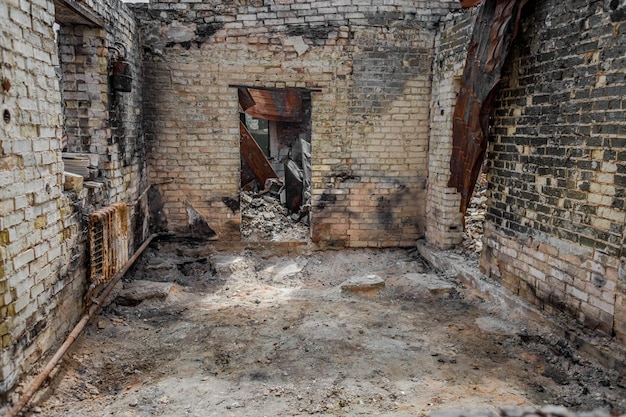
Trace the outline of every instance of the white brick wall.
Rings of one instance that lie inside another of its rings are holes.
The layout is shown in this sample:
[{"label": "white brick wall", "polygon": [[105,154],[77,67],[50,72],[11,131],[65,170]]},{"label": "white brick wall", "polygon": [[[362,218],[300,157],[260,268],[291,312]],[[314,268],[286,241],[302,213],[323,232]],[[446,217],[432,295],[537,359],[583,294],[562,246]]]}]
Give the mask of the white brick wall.
[{"label": "white brick wall", "polygon": [[462,215],[459,210],[460,204],[460,195],[455,189],[447,186],[450,175],[450,160],[452,149],[452,119],[461,77],[465,63],[467,48],[474,18],[472,12],[465,12],[456,16],[441,26],[441,31],[436,35],[430,122],[430,140],[428,170],[429,174],[428,185],[426,240],[430,243],[442,249],[448,249],[461,242],[463,237]]},{"label": "white brick wall", "polygon": [[[1,2],[0,15],[6,18],[0,29],[3,41],[0,45],[3,62],[0,66],[0,78],[10,81],[11,87],[8,91],[1,90],[0,112],[10,112],[12,121],[0,123],[0,394],[7,392],[13,385],[20,372],[28,370],[52,345],[61,341],[83,310],[82,299],[85,287],[85,237],[81,235],[80,214],[75,213],[75,207],[85,205],[85,200],[76,200],[74,206],[63,194],[63,164],[61,160],[62,111],[60,90],[55,68],[59,61],[52,26],[55,20],[53,0]],[[135,23],[129,10],[115,0],[85,2],[85,6],[101,16],[114,30],[110,33],[92,30],[89,36],[101,35],[101,39],[93,39],[95,47],[89,57],[74,53],[70,58],[73,66],[94,59],[104,83],[92,84],[94,77],[65,80],[76,85],[75,93],[68,91],[68,99],[73,94],[86,100],[92,100],[98,112],[71,115],[73,121],[79,117],[86,118],[84,126],[99,126],[100,130],[92,132],[103,161],[125,158],[116,146],[108,147],[113,131],[108,126],[107,45],[115,41],[124,41],[135,56],[138,47],[132,34]],[[102,168],[106,177],[124,186],[106,193],[110,198],[96,202],[103,206],[122,199],[131,202],[137,197],[143,169],[141,142],[137,137],[140,131],[140,90],[139,65],[134,66],[136,97],[119,97],[122,103],[116,107],[124,120],[118,133],[128,140],[126,149],[134,149],[123,164]],[[81,38],[80,46],[85,47],[88,38]]]}]

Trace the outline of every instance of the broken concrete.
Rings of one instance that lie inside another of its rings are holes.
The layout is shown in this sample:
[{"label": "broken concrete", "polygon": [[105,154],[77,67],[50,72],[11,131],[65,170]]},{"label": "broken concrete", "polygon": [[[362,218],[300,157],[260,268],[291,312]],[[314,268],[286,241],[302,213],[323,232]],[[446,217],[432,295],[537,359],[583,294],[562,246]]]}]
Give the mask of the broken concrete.
[{"label": "broken concrete", "polygon": [[340,287],[343,292],[367,292],[380,289],[385,286],[385,280],[380,277],[376,275],[367,275],[365,276],[361,276],[353,277],[347,280],[340,284]]},{"label": "broken concrete", "polygon": [[157,282],[142,280],[135,280],[125,285],[123,289],[119,292],[118,297],[129,302],[138,303],[145,300],[154,299],[165,299],[170,293],[175,284],[167,282]]},{"label": "broken concrete", "polygon": [[303,270],[306,265],[306,261],[300,260],[298,262],[288,261],[284,262],[274,265],[272,265],[262,270],[260,274],[262,275],[269,276],[273,282],[279,283],[286,278],[293,276],[299,273]]},{"label": "broken concrete", "polygon": [[516,317],[523,317],[538,321],[549,323],[554,333],[574,344],[580,352],[593,357],[604,366],[615,370],[621,374],[626,374],[626,349],[610,339],[589,332],[564,316],[555,315],[550,318],[541,310],[508,291],[500,284],[481,273],[475,259],[470,260],[452,251],[440,251],[419,240],[417,247],[422,257],[437,270],[457,279],[467,287],[466,296],[482,300],[487,300],[499,306],[502,311],[507,311],[509,315]]},{"label": "broken concrete", "polygon": [[403,277],[418,287],[426,289],[427,291],[436,296],[440,296],[449,295],[455,291],[456,285],[448,280],[436,275],[425,273],[405,273]]},{"label": "broken concrete", "polygon": [[[46,391],[41,393],[32,405],[49,417],[73,415],[180,415],[201,416],[318,415],[407,417],[454,409],[487,409],[498,414],[497,404],[512,404],[537,410],[547,402],[567,405],[573,412],[609,406],[616,415],[626,410],[626,381],[615,372],[603,369],[586,356],[573,351],[570,342],[554,335],[546,324],[511,314],[487,299],[474,299],[452,278],[431,273],[413,251],[367,250],[295,253],[277,256],[277,247],[258,251],[224,251],[214,247],[201,253],[198,247],[181,241],[161,242],[148,249],[127,284],[154,274],[154,269],[144,269],[158,260],[171,265],[161,270],[160,278],[180,282],[185,297],[174,303],[154,301],[133,306],[114,303],[106,308],[71,351]],[[346,276],[363,277],[353,282],[379,289],[373,297],[352,297],[340,290]],[[447,282],[459,291],[446,293],[410,290],[414,282]],[[200,269],[181,269],[179,265],[197,265]],[[226,273],[210,273],[213,268]]]},{"label": "broken concrete", "polygon": [[605,409],[597,408],[599,409],[576,413],[566,408],[567,407],[547,405],[540,408],[530,407],[502,406],[497,410],[479,409],[463,411],[464,410],[449,410],[432,412],[427,415],[430,417],[529,417],[533,416],[554,417],[610,417],[611,414]]},{"label": "broken concrete", "polygon": [[282,205],[280,201],[270,195],[258,196],[252,192],[242,192],[241,199],[242,224],[241,229],[242,239],[246,241],[256,242],[260,241],[285,242],[305,242],[309,240],[310,232],[308,225],[308,214],[304,212],[301,218],[297,213],[293,218],[287,208]]}]

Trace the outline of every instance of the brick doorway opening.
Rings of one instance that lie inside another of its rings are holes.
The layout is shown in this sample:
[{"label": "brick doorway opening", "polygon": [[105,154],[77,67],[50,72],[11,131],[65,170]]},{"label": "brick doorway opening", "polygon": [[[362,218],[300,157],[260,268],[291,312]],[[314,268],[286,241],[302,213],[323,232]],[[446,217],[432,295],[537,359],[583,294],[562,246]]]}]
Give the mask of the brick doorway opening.
[{"label": "brick doorway opening", "polygon": [[243,240],[254,241],[308,241],[310,237],[311,212],[310,208],[311,190],[311,90],[291,88],[268,88],[237,86],[239,99],[241,174],[240,189],[240,199],[242,215],[241,232]]}]

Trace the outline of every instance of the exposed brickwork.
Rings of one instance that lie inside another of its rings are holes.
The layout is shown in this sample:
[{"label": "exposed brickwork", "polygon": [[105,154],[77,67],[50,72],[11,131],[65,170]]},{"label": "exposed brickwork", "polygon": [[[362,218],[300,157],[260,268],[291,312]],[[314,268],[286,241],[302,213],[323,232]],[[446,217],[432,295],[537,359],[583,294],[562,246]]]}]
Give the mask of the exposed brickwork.
[{"label": "exposed brickwork", "polygon": [[469,39],[475,15],[471,12],[467,12],[450,16],[450,20],[443,24],[435,40],[435,53],[430,123],[431,127],[428,168],[429,175],[428,182],[427,219],[426,239],[432,244],[442,249],[447,249],[461,242],[463,236],[462,215],[459,210],[460,196],[456,189],[447,186],[450,175],[450,160],[452,149],[452,118],[465,61]]},{"label": "exposed brickwork", "polygon": [[[187,225],[186,201],[205,217],[224,242],[239,240],[240,214],[224,204],[239,195],[239,124],[236,85],[311,88],[311,135],[313,150],[312,239],[322,246],[410,246],[425,233],[430,242],[446,249],[461,240],[459,197],[448,187],[451,116],[474,13],[448,14],[458,9],[458,0],[301,2],[284,0],[268,6],[260,1],[236,2],[185,0],[134,6],[142,27],[143,44],[139,46],[134,13],[116,0],[84,0],[85,16],[74,17],[56,9],[52,0],[0,2],[1,36],[8,41],[0,45],[2,88],[0,137],[0,395],[12,388],[20,372],[27,369],[64,336],[83,310],[86,255],[83,212],[123,200],[131,206],[135,248],[147,233],[147,196],[163,203],[164,219],[156,218],[161,206],[153,206],[153,224],[183,231]],[[548,1],[528,3],[517,48],[507,64],[494,116],[490,157],[490,198],[482,268],[512,291],[551,312],[566,312],[589,327],[614,335],[626,344],[626,277],[625,258],[626,122],[623,6],[602,0]],[[62,130],[68,133],[70,150],[96,155],[99,177],[82,192],[63,194]],[[113,52],[108,48],[118,42],[126,46],[133,92],[112,91],[109,75]],[[55,19],[62,23],[58,50],[52,29]],[[147,173],[143,128],[150,153]],[[144,51],[143,72],[138,51]]]},{"label": "exposed brickwork", "polygon": [[626,342],[625,276],[622,270],[625,214],[624,199],[626,180],[626,144],[624,137],[626,130],[624,63],[624,37],[626,22],[613,22],[606,1],[577,1],[566,4],[552,0],[529,5],[524,17],[524,27],[516,49],[508,64],[496,106],[492,143],[489,150],[490,164],[489,182],[490,196],[486,241],[487,247],[482,260],[483,267],[493,276],[498,276],[507,287],[548,310],[566,311],[588,326],[609,333],[615,332],[622,342]]},{"label": "exposed brickwork", "polygon": [[107,138],[111,136],[108,130],[108,83],[107,64],[108,50],[105,45],[105,31],[101,28],[93,28],[88,26],[67,24],[60,27],[59,34],[59,54],[62,77],[62,91],[65,107],[64,125],[68,140],[68,152],[81,152],[106,155],[107,143]]},{"label": "exposed brickwork", "polygon": [[[135,20],[132,12],[116,0],[87,2],[88,9],[97,22],[89,26],[64,22],[67,12],[56,11],[61,25],[59,32],[59,54],[62,77],[62,93],[65,107],[64,128],[68,138],[68,151],[87,153],[98,156],[99,180],[103,185],[102,192],[90,202],[99,206],[104,206],[112,202],[123,201],[132,202],[147,186],[146,176],[145,151],[141,121],[141,70]],[[112,64],[118,57],[114,48],[127,55],[123,59],[129,63],[129,75],[132,79],[132,92],[116,92],[111,86],[110,77]],[[142,225],[134,225],[138,235],[145,233]],[[136,212],[143,212],[144,208],[138,207]]]},{"label": "exposed brickwork", "polygon": [[[82,312],[85,287],[85,239],[82,213],[90,195],[89,204],[107,205],[114,201],[125,200],[133,204],[139,193],[141,176],[144,165],[141,149],[139,100],[141,84],[139,66],[134,62],[136,97],[116,98],[108,88],[108,45],[115,41],[126,42],[131,54],[137,51],[132,13],[115,0],[82,2],[110,31],[66,24],[61,31],[61,54],[57,49],[52,25],[58,17],[52,0],[28,2],[1,2],[0,13],[6,21],[1,28],[3,42],[0,46],[2,57],[0,78],[10,83],[10,89],[2,89],[1,111],[10,113],[10,121],[0,122],[0,338],[2,342],[0,354],[0,395],[12,387],[21,371],[27,370],[50,348],[61,341]],[[100,155],[102,192],[65,196],[63,192],[63,164],[61,156],[61,141],[63,122],[61,91],[58,77],[59,55],[63,64],[66,112],[65,123],[73,137],[70,143],[75,149]],[[144,232],[142,216],[134,215],[138,235]],[[122,141],[131,144],[124,149],[119,145]],[[120,122],[115,124],[113,115],[119,116]],[[137,211],[144,210],[140,203]]]},{"label": "exposed brickwork", "polygon": [[57,81],[53,66],[56,59],[54,41],[49,30],[55,18],[44,5],[25,3],[23,9],[16,3],[2,3],[0,13],[11,23],[2,25],[2,37],[11,41],[1,43],[3,61],[1,65],[2,77],[10,82],[11,88],[2,92],[2,111],[11,113],[11,121],[0,123],[0,159],[2,166],[0,173],[0,286],[2,296],[0,303],[0,335],[2,342],[0,365],[0,391],[4,392],[16,378],[19,364],[24,361],[24,351],[41,330],[47,325],[46,308],[54,294],[52,287],[55,280],[56,266],[61,259],[64,229],[58,203],[61,197],[63,177],[59,151],[61,111]]},{"label": "exposed brickwork", "polygon": [[452,8],[458,7],[455,2],[395,2],[391,5],[357,4],[347,1],[339,5],[322,2],[300,3],[285,2],[269,6],[212,5],[207,2],[155,3],[136,9],[143,26],[146,54],[144,62],[147,86],[145,98],[146,131],[149,135],[151,175],[154,183],[173,181],[159,186],[164,202],[164,212],[171,228],[182,230],[188,225],[184,201],[189,201],[219,234],[221,239],[239,240],[240,216],[223,203],[225,198],[238,199],[239,169],[237,94],[232,84],[272,87],[299,87],[322,91],[312,93],[313,198],[312,239],[325,246],[409,246],[423,234],[425,218],[427,151],[429,133],[430,75],[433,52],[433,24]]}]

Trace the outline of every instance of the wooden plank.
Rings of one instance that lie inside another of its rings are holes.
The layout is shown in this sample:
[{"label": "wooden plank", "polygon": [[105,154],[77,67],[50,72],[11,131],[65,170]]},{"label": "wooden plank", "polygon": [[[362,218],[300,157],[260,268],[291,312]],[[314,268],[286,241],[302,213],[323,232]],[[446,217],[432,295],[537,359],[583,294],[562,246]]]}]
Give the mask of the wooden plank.
[{"label": "wooden plank", "polygon": [[239,103],[241,110],[245,112],[248,109],[252,107],[256,104],[248,89],[248,88],[243,87],[239,87],[238,90],[238,95]]},{"label": "wooden plank", "polygon": [[246,89],[255,105],[246,108],[241,104],[247,114],[260,119],[285,122],[302,122],[303,118],[302,101],[302,95],[300,91],[287,89],[263,90],[259,89],[250,88]]},{"label": "wooden plank", "polygon": [[240,148],[242,163],[244,163],[251,171],[261,187],[264,187],[265,181],[269,178],[278,178],[278,177],[267,158],[244,124],[240,121]]}]

